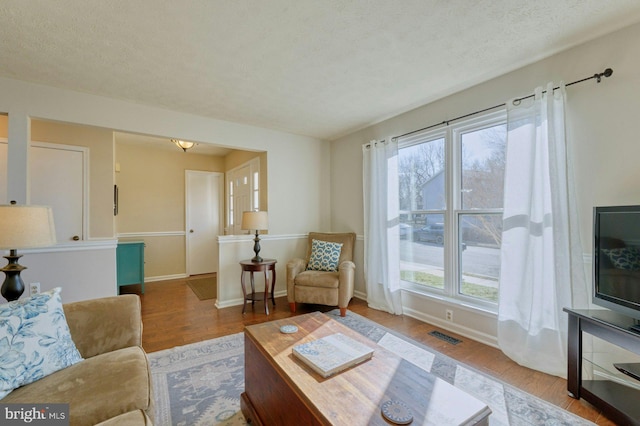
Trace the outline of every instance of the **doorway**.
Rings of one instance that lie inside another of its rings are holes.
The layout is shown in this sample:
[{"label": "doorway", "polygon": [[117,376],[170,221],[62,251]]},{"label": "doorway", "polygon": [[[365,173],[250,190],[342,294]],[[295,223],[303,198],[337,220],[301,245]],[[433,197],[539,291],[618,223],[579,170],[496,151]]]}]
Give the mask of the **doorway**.
[{"label": "doorway", "polygon": [[185,214],[186,222],[186,257],[187,275],[198,275],[218,272],[218,237],[221,233],[223,213],[224,173],[186,170],[185,180],[186,210]]}]

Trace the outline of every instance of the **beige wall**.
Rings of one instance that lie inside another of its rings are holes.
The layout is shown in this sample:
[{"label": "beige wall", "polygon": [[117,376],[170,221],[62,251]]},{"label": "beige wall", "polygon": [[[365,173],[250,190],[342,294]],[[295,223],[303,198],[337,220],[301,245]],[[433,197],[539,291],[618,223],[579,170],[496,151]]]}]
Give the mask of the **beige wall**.
[{"label": "beige wall", "polygon": [[[331,217],[332,229],[337,231],[351,229],[363,234],[362,179],[362,145],[372,139],[385,139],[478,110],[503,103],[512,98],[530,94],[536,86],[545,85],[549,81],[575,81],[610,67],[614,70],[613,76],[598,84],[593,80],[568,88],[567,119],[568,144],[575,169],[582,241],[585,254],[591,251],[592,207],[598,205],[625,204],[640,204],[640,177],[637,117],[640,111],[640,25],[636,25],[613,34],[603,37],[456,94],[377,124],[342,138],[331,143]],[[452,305],[433,299],[405,293],[403,297],[409,314],[464,334],[490,342],[496,337],[495,316],[457,305]],[[445,309],[453,309],[456,323],[444,322]],[[587,263],[584,267],[588,274],[591,266]]]},{"label": "beige wall", "polygon": [[121,170],[115,174],[119,192],[119,212],[117,222],[117,233],[173,231],[184,231],[185,215],[185,170],[224,172],[224,161],[223,157],[185,153],[180,150],[170,151],[120,143],[116,142],[116,161]]},{"label": "beige wall", "polygon": [[145,277],[153,279],[182,275],[186,273],[185,256],[185,170],[224,172],[224,157],[187,153],[177,149],[171,150],[121,143],[116,139],[116,163],[119,168],[115,175],[119,194],[118,215],[115,220],[118,237],[123,240],[141,240],[145,242]]},{"label": "beige wall", "polygon": [[5,114],[0,114],[0,136],[5,138],[7,137],[8,123],[8,116]]}]

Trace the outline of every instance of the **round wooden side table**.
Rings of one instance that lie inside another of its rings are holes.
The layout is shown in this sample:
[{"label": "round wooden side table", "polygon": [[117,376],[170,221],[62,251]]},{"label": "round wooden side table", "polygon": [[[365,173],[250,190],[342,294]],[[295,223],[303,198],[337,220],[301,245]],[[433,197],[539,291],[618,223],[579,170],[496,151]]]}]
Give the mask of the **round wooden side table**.
[{"label": "round wooden side table", "polygon": [[[240,261],[241,271],[241,283],[244,299],[242,313],[244,314],[246,310],[247,301],[251,301],[252,307],[255,301],[264,301],[265,315],[269,314],[268,304],[269,294],[269,286],[270,288],[270,297],[274,307],[275,307],[274,289],[276,278],[276,272],[275,265],[278,261],[274,259],[264,259],[260,262],[255,262],[251,260],[244,260]],[[265,286],[264,293],[256,293],[255,291],[254,272],[264,272]],[[250,276],[251,293],[247,294],[245,282],[245,272],[249,272]],[[268,274],[271,270],[271,282],[269,281]]]}]

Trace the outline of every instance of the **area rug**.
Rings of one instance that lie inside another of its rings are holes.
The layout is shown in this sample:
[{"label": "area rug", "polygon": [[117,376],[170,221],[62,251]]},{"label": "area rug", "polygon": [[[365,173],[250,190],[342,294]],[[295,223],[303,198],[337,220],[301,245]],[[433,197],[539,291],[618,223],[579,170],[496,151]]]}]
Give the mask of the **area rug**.
[{"label": "area rug", "polygon": [[187,284],[192,290],[197,297],[201,300],[205,300],[214,299],[217,297],[216,276],[215,275],[211,277],[191,279],[187,280]]},{"label": "area rug", "polygon": [[[161,426],[236,425],[247,425],[240,411],[240,395],[244,390],[243,332],[232,335],[149,354],[153,379],[156,404],[156,424]],[[386,328],[357,314],[350,312],[344,318],[339,316],[339,311],[335,310],[326,314],[421,368],[434,374],[486,403],[492,410],[489,420],[489,425],[594,425],[589,422],[564,410],[457,361],[403,335]]]}]

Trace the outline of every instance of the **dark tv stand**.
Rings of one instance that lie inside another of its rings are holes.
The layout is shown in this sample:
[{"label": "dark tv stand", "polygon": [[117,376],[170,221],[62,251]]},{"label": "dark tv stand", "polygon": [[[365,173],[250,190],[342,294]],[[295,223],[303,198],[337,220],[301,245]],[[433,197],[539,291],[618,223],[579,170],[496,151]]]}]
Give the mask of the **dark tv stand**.
[{"label": "dark tv stand", "polygon": [[567,386],[569,395],[577,399],[583,398],[601,410],[611,420],[619,424],[640,425],[640,390],[609,380],[582,380],[583,353],[582,342],[583,332],[599,338],[637,354],[640,354],[640,334],[631,331],[631,326],[635,324],[633,319],[607,310],[575,310],[564,308],[568,315],[568,363]]},{"label": "dark tv stand", "polygon": [[640,381],[640,363],[617,363],[613,364],[616,369],[626,375],[635,379],[636,380]]}]

